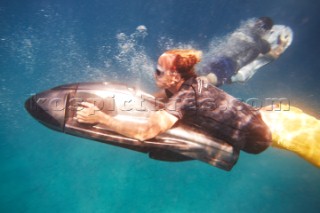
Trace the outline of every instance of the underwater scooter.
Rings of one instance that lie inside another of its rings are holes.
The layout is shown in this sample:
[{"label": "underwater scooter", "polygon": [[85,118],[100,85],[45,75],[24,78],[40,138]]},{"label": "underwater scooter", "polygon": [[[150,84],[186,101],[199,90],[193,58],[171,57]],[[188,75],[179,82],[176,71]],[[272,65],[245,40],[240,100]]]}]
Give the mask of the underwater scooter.
[{"label": "underwater scooter", "polygon": [[[69,134],[94,140],[113,145],[149,154],[150,158],[166,161],[182,161],[196,159],[225,170],[231,170],[237,161],[239,155],[239,151],[234,149],[230,144],[213,137],[209,136],[200,129],[184,124],[180,122],[171,129],[166,132],[146,141],[141,141],[124,136],[117,133],[100,124],[95,125],[83,124],[79,123],[74,119],[77,107],[84,101],[93,103],[106,113],[113,116],[116,116],[118,120],[134,122],[145,122],[150,115],[151,111],[156,110],[164,106],[161,102],[157,100],[152,96],[140,90],[125,85],[105,82],[98,82],[96,83],[78,83],[60,86],[33,96],[26,101],[25,107],[32,116],[43,124],[52,129]],[[249,79],[261,67],[273,61],[269,56],[260,55],[256,60],[242,68],[236,75],[232,77],[232,82],[242,82]],[[291,28],[283,25],[275,25],[265,37],[273,49],[278,46],[278,40],[280,35],[290,39],[285,49],[292,43],[293,35]]]},{"label": "underwater scooter", "polygon": [[124,136],[117,133],[100,124],[93,125],[80,123],[75,119],[77,107],[81,106],[80,102],[91,102],[104,112],[124,122],[129,121],[135,123],[146,122],[152,111],[163,108],[164,104],[150,95],[138,89],[122,84],[103,82],[97,82],[95,83],[78,83],[60,86],[37,94],[29,98],[25,103],[25,107],[30,114],[37,120],[46,126],[54,130],[80,137],[86,138],[148,154],[150,158],[165,161],[176,161],[199,160],[225,170],[231,170],[238,160],[239,152],[230,145],[223,141],[208,135],[200,129],[184,124],[180,122],[171,129],[151,139],[145,141],[141,141]]}]

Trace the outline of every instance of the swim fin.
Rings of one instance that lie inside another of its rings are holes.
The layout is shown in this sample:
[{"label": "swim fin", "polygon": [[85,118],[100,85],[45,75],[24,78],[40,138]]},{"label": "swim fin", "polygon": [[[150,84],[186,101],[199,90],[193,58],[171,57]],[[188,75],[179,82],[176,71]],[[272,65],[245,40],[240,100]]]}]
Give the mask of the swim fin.
[{"label": "swim fin", "polygon": [[314,165],[320,168],[320,120],[317,119],[305,113],[298,108],[286,105],[281,109],[276,111],[271,108],[272,106],[265,107],[260,110],[262,117],[265,122],[269,127],[272,133],[272,146],[283,149],[291,151],[297,154]]}]

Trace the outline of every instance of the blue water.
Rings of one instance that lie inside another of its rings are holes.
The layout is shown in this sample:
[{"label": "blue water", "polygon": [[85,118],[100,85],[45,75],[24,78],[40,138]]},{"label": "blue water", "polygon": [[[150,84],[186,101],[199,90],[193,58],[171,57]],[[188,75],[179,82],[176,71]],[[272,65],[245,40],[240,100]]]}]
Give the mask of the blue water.
[{"label": "blue water", "polygon": [[320,119],[320,87],[318,83],[320,76],[319,14],[320,6],[318,1],[276,0],[237,0],[233,1],[217,0],[116,0],[0,0],[0,113],[1,117],[0,132],[0,212],[166,212],[202,212],[320,212],[320,170],[292,153],[271,148],[259,155],[241,154],[239,161],[231,172],[226,172],[197,161],[178,163],[161,162],[149,159],[143,154],[52,131],[39,124],[28,115],[23,106],[25,99],[32,94],[62,84],[81,81],[120,81],[138,85],[149,91],[153,91],[152,70],[158,55],[169,47],[193,47],[207,51],[211,42],[220,40],[239,25],[241,21],[252,17],[271,16],[276,23],[290,26],[295,34],[294,42],[280,59],[260,70],[248,83],[223,87],[234,96],[245,99],[252,97],[263,99],[269,97],[286,97],[292,103]]}]

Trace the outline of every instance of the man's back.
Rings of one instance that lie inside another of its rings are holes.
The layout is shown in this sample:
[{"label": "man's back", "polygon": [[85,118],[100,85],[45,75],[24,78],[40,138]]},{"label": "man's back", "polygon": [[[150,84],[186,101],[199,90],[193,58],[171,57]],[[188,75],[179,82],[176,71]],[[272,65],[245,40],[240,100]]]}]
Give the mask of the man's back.
[{"label": "man's back", "polygon": [[166,106],[166,111],[182,120],[184,122],[202,129],[215,136],[231,144],[237,148],[252,153],[258,153],[264,150],[270,145],[271,137],[270,131],[263,121],[259,112],[250,106],[240,101],[214,86],[206,84],[198,78],[191,78],[184,83],[178,93],[172,96]]}]

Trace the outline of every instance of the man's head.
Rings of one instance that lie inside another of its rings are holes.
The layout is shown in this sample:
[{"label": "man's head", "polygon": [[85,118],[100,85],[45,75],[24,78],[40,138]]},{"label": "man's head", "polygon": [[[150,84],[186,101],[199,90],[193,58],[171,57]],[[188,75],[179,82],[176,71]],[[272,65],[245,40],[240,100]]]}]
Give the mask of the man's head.
[{"label": "man's head", "polygon": [[190,49],[174,49],[164,52],[159,58],[155,76],[156,78],[157,85],[162,88],[168,88],[180,82],[196,76],[194,67],[201,59],[201,51]]},{"label": "man's head", "polygon": [[266,31],[270,30],[272,28],[273,24],[273,22],[271,18],[269,17],[262,17],[258,18],[255,24],[255,28],[256,27],[261,30],[265,32]]}]

